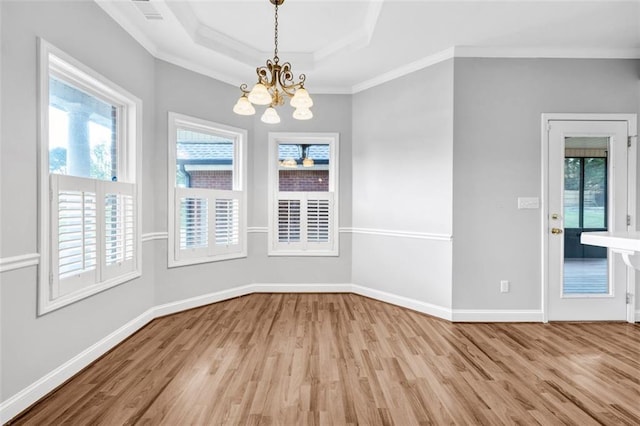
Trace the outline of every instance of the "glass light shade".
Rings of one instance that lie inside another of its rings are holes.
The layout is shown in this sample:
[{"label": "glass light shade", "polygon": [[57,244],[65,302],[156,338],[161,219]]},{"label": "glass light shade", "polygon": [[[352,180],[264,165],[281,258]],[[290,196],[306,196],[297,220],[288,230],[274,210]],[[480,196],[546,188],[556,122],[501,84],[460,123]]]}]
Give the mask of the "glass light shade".
[{"label": "glass light shade", "polygon": [[240,115],[254,115],[256,111],[252,104],[249,101],[246,96],[242,95],[239,99],[233,108],[233,112]]},{"label": "glass light shade", "polygon": [[314,160],[310,158],[306,157],[308,158],[304,158],[302,163],[303,167],[313,167],[314,165]]},{"label": "glass light shade", "polygon": [[287,158],[281,162],[281,165],[284,167],[291,168],[295,168],[297,167],[297,163],[295,159],[291,158]]},{"label": "glass light shade", "polygon": [[265,110],[265,111],[261,118],[261,121],[268,124],[275,124],[280,123],[280,118],[277,112],[274,107],[270,107]]},{"label": "glass light shade", "polygon": [[306,89],[302,88],[296,91],[290,102],[290,105],[295,108],[309,108],[313,106],[313,102]]},{"label": "glass light shade", "polygon": [[299,120],[308,120],[312,118],[313,114],[309,108],[305,108],[300,107],[296,108],[293,114],[293,118]]},{"label": "glass light shade", "polygon": [[257,83],[252,89],[248,95],[248,99],[252,104],[259,105],[267,105],[272,103],[272,98],[266,87],[262,83]]}]

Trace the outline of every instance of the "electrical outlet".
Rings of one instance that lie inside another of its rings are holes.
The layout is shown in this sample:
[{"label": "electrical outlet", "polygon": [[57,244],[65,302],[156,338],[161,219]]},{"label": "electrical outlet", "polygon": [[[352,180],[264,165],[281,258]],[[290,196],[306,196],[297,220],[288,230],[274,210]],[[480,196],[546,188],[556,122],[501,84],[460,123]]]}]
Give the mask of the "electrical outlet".
[{"label": "electrical outlet", "polygon": [[510,291],[510,284],[508,280],[501,280],[500,283],[500,289],[501,293],[506,293]]}]

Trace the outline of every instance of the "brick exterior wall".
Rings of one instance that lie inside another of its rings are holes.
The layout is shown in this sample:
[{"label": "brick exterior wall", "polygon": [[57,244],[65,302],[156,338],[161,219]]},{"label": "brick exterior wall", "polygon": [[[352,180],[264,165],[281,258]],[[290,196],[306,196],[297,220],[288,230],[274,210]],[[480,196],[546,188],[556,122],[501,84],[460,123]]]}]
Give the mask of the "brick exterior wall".
[{"label": "brick exterior wall", "polygon": [[[293,170],[279,170],[279,179],[280,191],[317,192],[324,192],[328,191],[329,185],[329,174],[328,170],[312,170],[297,169]],[[232,170],[207,170],[203,171],[190,171],[190,187],[195,188],[205,188],[227,190],[233,190],[232,174]]]},{"label": "brick exterior wall", "polygon": [[191,178],[190,183],[190,188],[204,188],[224,190],[233,190],[232,170],[204,170],[202,171],[193,171],[189,172]]},{"label": "brick exterior wall", "polygon": [[328,170],[312,170],[297,169],[293,170],[279,170],[279,191],[313,192],[328,191],[329,189],[329,174]]}]

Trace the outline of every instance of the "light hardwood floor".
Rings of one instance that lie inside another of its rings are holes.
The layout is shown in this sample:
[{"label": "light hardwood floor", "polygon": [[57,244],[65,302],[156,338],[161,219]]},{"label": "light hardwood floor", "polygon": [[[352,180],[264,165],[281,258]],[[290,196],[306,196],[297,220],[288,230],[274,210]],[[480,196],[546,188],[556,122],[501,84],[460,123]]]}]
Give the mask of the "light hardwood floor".
[{"label": "light hardwood floor", "polygon": [[640,326],[622,323],[491,324],[454,324],[353,294],[255,294],[156,319],[15,420],[13,424],[119,425],[124,424],[172,425],[203,424],[359,424],[363,425],[466,424],[578,424],[640,424]]}]

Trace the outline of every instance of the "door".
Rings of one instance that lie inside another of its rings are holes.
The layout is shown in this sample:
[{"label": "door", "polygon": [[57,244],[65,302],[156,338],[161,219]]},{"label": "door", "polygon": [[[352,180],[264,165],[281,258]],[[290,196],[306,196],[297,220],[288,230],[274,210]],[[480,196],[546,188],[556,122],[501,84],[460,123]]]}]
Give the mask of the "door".
[{"label": "door", "polygon": [[548,319],[552,321],[626,320],[627,269],[621,258],[605,248],[584,245],[580,244],[580,233],[588,231],[621,231],[627,229],[628,202],[627,161],[628,126],[626,121],[570,121],[550,120],[548,128],[548,201],[547,254],[548,276],[547,307]]}]

